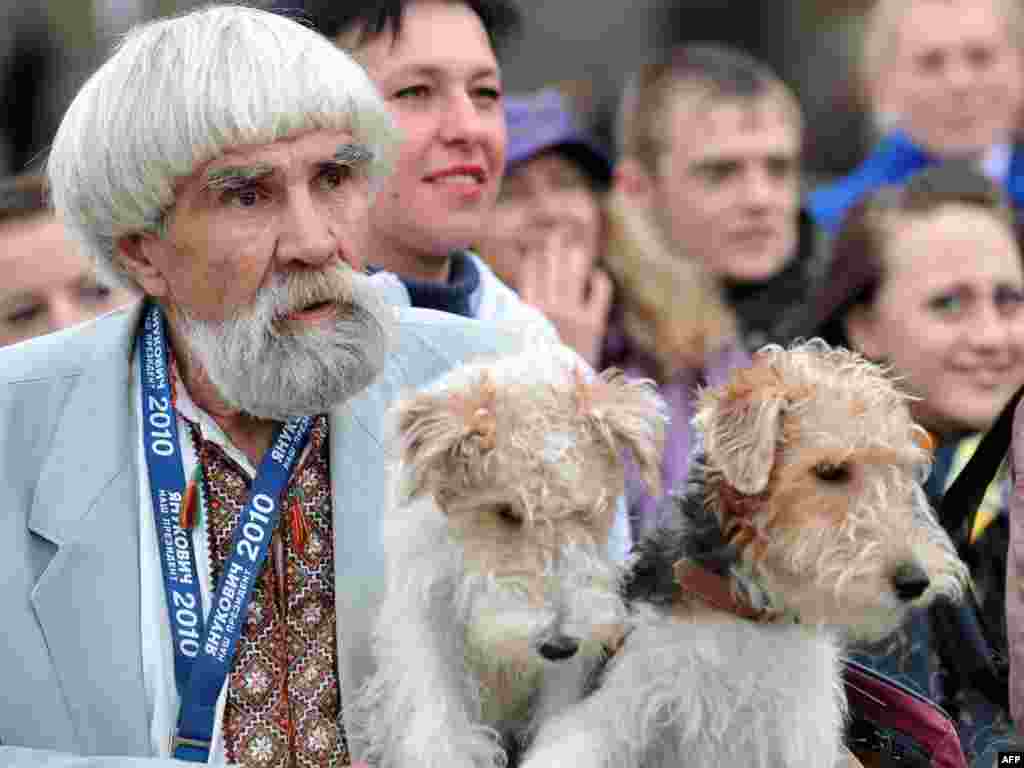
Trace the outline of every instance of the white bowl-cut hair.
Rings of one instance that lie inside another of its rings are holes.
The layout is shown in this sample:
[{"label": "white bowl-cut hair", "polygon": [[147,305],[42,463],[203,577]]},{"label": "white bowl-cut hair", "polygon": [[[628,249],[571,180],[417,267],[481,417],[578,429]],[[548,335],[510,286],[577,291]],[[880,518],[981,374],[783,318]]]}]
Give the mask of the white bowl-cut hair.
[{"label": "white bowl-cut hair", "polygon": [[82,87],[65,114],[50,150],[47,169],[54,208],[73,238],[80,242],[101,272],[125,284],[133,281],[120,267],[114,251],[118,237],[149,231],[160,233],[164,214],[174,202],[174,182],[235,145],[268,143],[310,129],[345,130],[374,153],[369,172],[374,186],[389,171],[399,135],[387,108],[364,70],[350,57],[317,32],[293,20],[266,11],[230,5],[206,7],[181,16],[150,22],[132,30],[114,53]]}]

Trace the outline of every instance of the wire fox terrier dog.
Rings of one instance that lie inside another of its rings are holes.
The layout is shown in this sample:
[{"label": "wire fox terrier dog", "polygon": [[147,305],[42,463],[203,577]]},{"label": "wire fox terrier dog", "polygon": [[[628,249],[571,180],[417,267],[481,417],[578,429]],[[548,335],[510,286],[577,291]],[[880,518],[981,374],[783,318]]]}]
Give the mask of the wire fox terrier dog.
[{"label": "wire fox terrier dog", "polygon": [[622,633],[628,613],[620,590],[623,567],[609,555],[609,535],[624,486],[623,449],[629,449],[650,488],[658,488],[666,409],[650,382],[630,380],[614,370],[595,376],[566,348],[545,345],[533,351],[455,370],[395,407],[399,453],[393,475],[393,494],[383,526],[389,582],[375,634],[378,672],[364,690],[360,708],[372,763],[388,768],[463,768],[514,764],[537,723],[582,697],[593,672]]},{"label": "wire fox terrier dog", "polygon": [[634,611],[632,632],[604,671],[597,691],[539,729],[525,767],[539,767],[824,766],[857,762],[842,744],[846,708],[839,654],[845,642],[880,638],[896,629],[912,606],[923,606],[940,593],[959,598],[967,578],[966,570],[933,514],[921,486],[930,462],[924,430],[912,422],[907,403],[883,369],[848,351],[815,340],[786,349],[774,346],[761,349],[750,368],[736,371],[726,385],[701,392],[695,423],[703,433],[703,450],[685,497],[670,497],[676,522],[648,538],[637,549],[625,591]]}]

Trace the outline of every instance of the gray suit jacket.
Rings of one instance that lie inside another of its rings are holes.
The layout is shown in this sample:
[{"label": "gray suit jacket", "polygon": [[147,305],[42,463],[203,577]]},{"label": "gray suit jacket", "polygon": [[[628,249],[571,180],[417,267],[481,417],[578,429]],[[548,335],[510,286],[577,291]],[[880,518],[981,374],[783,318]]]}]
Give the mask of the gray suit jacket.
[{"label": "gray suit jacket", "polygon": [[[151,712],[144,690],[141,647],[137,440],[139,435],[129,397],[130,377],[138,374],[129,364],[140,315],[138,305],[87,325],[0,350],[0,745],[0,765],[65,765],[80,756],[106,756],[88,761],[89,766],[129,766],[151,754],[149,731]],[[385,491],[384,415],[396,398],[467,359],[513,351],[522,346],[521,335],[480,322],[425,310],[401,308],[395,346],[385,370],[367,390],[330,413],[330,442],[334,522],[339,671],[343,704],[372,670],[369,632],[385,582],[378,523]],[[357,759],[364,745],[352,744]]]}]

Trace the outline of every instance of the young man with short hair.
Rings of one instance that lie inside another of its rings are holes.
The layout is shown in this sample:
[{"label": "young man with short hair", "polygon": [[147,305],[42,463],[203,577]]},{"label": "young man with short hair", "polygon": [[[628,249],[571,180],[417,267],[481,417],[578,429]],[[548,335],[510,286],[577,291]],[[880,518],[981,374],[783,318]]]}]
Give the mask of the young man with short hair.
[{"label": "young man with short hair", "polygon": [[614,187],[627,199],[644,210],[679,256],[699,263],[722,287],[727,303],[735,310],[744,342],[752,350],[767,342],[788,342],[800,329],[822,256],[815,228],[800,206],[800,164],[803,122],[799,105],[790,90],[770,69],[742,52],[719,45],[697,44],[668,49],[643,66],[629,82],[619,111],[619,156]]}]

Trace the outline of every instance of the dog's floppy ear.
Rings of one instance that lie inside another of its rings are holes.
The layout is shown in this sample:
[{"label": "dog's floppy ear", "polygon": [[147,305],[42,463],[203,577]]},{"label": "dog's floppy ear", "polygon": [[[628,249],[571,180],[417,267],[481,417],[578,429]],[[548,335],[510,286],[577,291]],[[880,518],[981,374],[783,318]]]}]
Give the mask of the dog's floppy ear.
[{"label": "dog's floppy ear", "polygon": [[413,497],[423,491],[436,473],[445,474],[464,469],[475,460],[479,460],[495,447],[497,427],[496,420],[496,389],[490,376],[485,370],[466,388],[458,392],[426,392],[418,394],[400,403],[397,408],[397,423],[400,457],[408,473],[409,483],[405,490],[408,497]]},{"label": "dog's floppy ear", "polygon": [[575,370],[575,395],[578,413],[602,434],[616,451],[624,447],[629,448],[638,466],[642,479],[654,496],[660,495],[661,483],[661,459],[668,416],[667,407],[650,379],[630,379],[621,370],[610,368],[595,377],[588,377],[578,366]]},{"label": "dog's floppy ear", "polygon": [[735,373],[731,382],[717,389],[702,392],[696,422],[703,432],[707,464],[721,470],[726,481],[742,494],[751,495],[766,490],[775,458],[777,443],[781,436],[783,417],[788,398],[772,366],[756,364],[752,367]]}]

